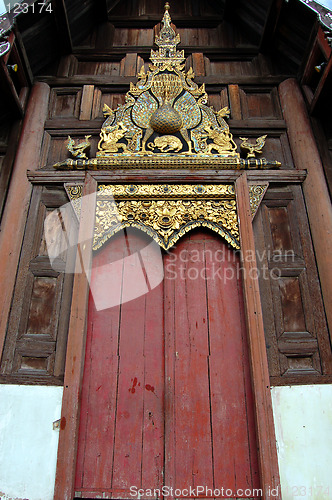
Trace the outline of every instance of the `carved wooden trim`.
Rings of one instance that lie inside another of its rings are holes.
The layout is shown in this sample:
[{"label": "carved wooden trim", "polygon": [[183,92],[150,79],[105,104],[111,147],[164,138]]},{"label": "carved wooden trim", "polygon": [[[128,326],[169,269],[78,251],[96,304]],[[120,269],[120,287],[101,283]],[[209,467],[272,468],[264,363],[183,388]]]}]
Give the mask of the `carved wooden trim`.
[{"label": "carved wooden trim", "polygon": [[87,172],[85,180],[82,203],[75,272],[68,338],[61,418],[58,453],[54,500],[72,500],[74,493],[74,485],[77,451],[80,409],[80,398],[82,383],[85,351],[86,333],[87,308],[89,292],[89,270],[91,270],[92,254],[92,245],[94,229],[97,183]]},{"label": "carved wooden trim", "polygon": [[308,176],[303,185],[303,189],[317,262],[325,308],[331,335],[332,335],[332,303],[331,299],[332,289],[332,269],[331,264],[332,242],[332,208],[323,167],[302,94],[296,79],[288,79],[280,85],[279,90],[283,113],[288,129],[288,135],[294,162],[296,168],[308,168]]},{"label": "carved wooden trim", "polygon": [[[129,171],[125,170],[108,172],[104,171],[90,171],[90,175],[99,183],[114,183],[118,182],[139,183],[145,183],[158,182],[162,183],[181,182],[207,183],[212,182],[219,183],[235,182],[238,177],[242,175],[241,171],[227,170],[217,172],[209,170],[194,171],[189,169],[181,169],[181,171],[163,170],[153,170],[153,178],[150,172],[137,169]],[[306,170],[299,170],[292,169],[286,170],[248,171],[247,174],[248,181],[287,183],[300,183],[304,181],[306,177]],[[47,184],[73,182],[83,182],[85,177],[84,172],[77,171],[69,172],[52,172],[46,171],[28,171],[28,178],[31,183],[36,184]]]},{"label": "carved wooden trim", "polygon": [[0,359],[1,357],[6,331],[12,296],[15,284],[16,274],[29,204],[31,192],[31,187],[26,179],[26,168],[37,168],[43,135],[44,123],[47,116],[48,102],[50,89],[47,85],[39,83],[34,86],[32,91],[24,122],[12,175],[11,182],[1,224],[0,243],[0,272],[3,282],[7,285],[2,287],[0,298],[1,307],[0,316]]},{"label": "carved wooden trim", "polygon": [[262,311],[257,272],[257,265],[255,255],[255,247],[249,198],[247,176],[244,172],[236,182],[236,189],[242,262],[243,272],[244,297],[246,316],[254,400],[255,408],[256,426],[259,454],[259,460],[261,479],[261,486],[263,490],[263,499],[267,500],[271,498],[269,491],[272,488],[278,488],[279,494],[272,498],[281,499],[278,463],[269,377]]}]

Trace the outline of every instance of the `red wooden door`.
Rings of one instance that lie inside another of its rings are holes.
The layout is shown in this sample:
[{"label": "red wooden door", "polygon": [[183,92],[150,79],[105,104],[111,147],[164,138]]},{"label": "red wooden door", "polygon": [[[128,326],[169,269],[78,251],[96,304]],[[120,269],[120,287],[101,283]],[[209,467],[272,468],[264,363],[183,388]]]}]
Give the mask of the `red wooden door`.
[{"label": "red wooden door", "polygon": [[[126,236],[117,234],[93,259],[92,290],[102,286],[103,294],[110,295],[113,307],[97,311],[91,296],[89,303],[87,344],[83,383],[82,405],[75,490],[86,498],[134,498],[140,488],[140,498],[157,498],[163,495],[150,490],[164,490],[165,496],[215,497],[227,490],[258,488],[258,468],[247,347],[243,314],[243,302],[238,269],[238,260],[218,236],[202,230],[189,233],[164,259],[164,279],[157,287],[151,288],[151,276],[158,275],[160,251],[145,234],[135,230],[129,230]],[[129,296],[128,290],[141,288],[142,295],[123,303]],[[111,262],[117,262],[116,266],[104,267]],[[144,282],[149,291],[144,294]],[[197,486],[207,488],[203,493]]]}]

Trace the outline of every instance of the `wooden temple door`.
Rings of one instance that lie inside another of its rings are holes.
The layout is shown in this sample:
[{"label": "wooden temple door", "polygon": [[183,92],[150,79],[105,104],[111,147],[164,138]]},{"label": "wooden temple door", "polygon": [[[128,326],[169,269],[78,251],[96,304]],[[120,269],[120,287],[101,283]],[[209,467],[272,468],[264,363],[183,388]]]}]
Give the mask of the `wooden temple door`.
[{"label": "wooden temple door", "polygon": [[[259,498],[252,490],[259,487],[258,463],[247,345],[238,258],[216,234],[201,229],[190,232],[167,254],[163,255],[163,280],[159,281],[161,256],[159,247],[145,234],[134,228],[115,236],[94,256],[88,317],[88,325],[75,488],[77,498],[139,498],[182,497],[230,497]],[[113,306],[97,310],[94,302],[97,296],[104,304]],[[130,290],[135,290],[131,301]]]}]

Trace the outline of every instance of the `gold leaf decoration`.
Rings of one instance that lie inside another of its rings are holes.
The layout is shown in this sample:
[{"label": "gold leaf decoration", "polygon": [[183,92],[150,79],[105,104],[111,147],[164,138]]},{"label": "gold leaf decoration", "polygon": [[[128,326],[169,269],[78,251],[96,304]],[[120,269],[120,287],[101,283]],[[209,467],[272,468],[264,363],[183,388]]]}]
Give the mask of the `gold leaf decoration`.
[{"label": "gold leaf decoration", "polygon": [[[176,50],[181,38],[171,26],[170,7],[166,4],[160,32],[154,39],[159,50],[151,50],[151,63],[146,73],[142,65],[138,74],[138,80],[136,84],[131,83],[129,90],[125,96],[125,103],[114,110],[104,103],[103,112],[105,120],[101,128],[96,158],[88,159],[83,150],[72,141],[68,147],[75,159],[69,158],[54,165],[59,170],[94,169],[151,168],[183,168],[252,169],[275,168],[280,166],[280,162],[256,159],[254,155],[261,153],[265,143],[266,135],[259,137],[254,144],[244,138],[240,148],[249,151],[246,159],[241,158],[226,120],[231,112],[227,106],[217,111],[207,105],[208,99],[204,84],[199,86],[194,81],[194,72],[191,67],[186,73],[184,66],[184,51]],[[164,144],[164,136],[174,136],[173,143],[177,147],[159,147],[157,143]]]}]

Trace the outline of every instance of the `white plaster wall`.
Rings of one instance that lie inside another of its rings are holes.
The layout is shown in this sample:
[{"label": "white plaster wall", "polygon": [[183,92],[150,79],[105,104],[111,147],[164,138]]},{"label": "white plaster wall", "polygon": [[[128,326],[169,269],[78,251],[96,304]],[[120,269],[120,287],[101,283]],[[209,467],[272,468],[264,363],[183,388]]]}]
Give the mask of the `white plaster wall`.
[{"label": "white plaster wall", "polygon": [[28,386],[10,385],[0,385],[0,500],[7,500],[52,500],[54,491],[57,449],[58,444],[59,430],[53,430],[53,422],[60,418],[63,387]]},{"label": "white plaster wall", "polygon": [[283,500],[332,500],[332,385],[314,385],[312,386],[298,386],[272,387],[272,399],[276,433],[282,496]]}]

